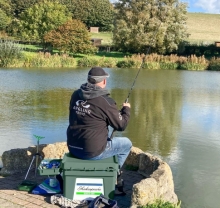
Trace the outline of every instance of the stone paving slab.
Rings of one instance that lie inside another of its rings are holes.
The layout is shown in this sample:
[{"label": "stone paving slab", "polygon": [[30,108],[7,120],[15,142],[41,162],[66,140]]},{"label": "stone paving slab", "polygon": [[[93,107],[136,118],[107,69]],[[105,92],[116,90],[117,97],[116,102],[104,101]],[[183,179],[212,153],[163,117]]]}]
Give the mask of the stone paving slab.
[{"label": "stone paving slab", "polygon": [[[24,180],[26,172],[21,174],[18,174],[4,177],[0,175],[0,208],[54,208],[61,207],[57,205],[52,205],[50,202],[50,196],[37,195],[33,194],[23,191],[19,191],[17,188],[20,183]],[[115,199],[118,203],[119,208],[129,208],[131,205],[131,197],[133,184],[137,183],[144,178],[142,176],[136,172],[135,171],[123,170],[122,177],[124,179],[125,185],[124,189],[127,195],[123,196],[115,196],[114,201]],[[45,179],[48,177],[37,175],[35,178],[33,170],[32,172],[31,170],[30,172],[27,179],[36,181],[39,185]]]}]

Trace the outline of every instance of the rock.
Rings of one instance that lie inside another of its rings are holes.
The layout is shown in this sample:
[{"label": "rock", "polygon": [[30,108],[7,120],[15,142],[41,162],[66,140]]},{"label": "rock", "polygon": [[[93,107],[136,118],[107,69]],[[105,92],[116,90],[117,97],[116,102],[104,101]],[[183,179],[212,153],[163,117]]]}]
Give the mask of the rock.
[{"label": "rock", "polygon": [[[37,152],[37,148],[36,146],[32,146],[27,148],[21,149],[12,149],[8,151],[5,151],[2,156],[3,168],[2,168],[0,173],[3,174],[14,174],[23,172],[28,170],[29,166],[31,163],[33,157]],[[48,144],[43,144],[39,145],[39,153],[42,157],[44,159],[62,159],[64,154],[67,152],[69,152],[67,147],[66,142],[58,142],[60,143]],[[35,167],[36,162],[34,161],[32,165]]]},{"label": "rock", "polygon": [[143,153],[139,155],[139,167],[138,172],[143,175],[147,177],[151,174],[156,170],[157,170],[157,169],[159,165],[162,161],[161,159],[152,155],[148,153]]},{"label": "rock", "polygon": [[45,159],[46,158],[57,158],[62,159],[65,153],[69,152],[69,150],[68,150],[66,142],[58,142],[60,143],[49,144],[42,148],[42,153]]},{"label": "rock", "polygon": [[128,167],[132,167],[136,168],[137,167],[138,169],[140,157],[141,153],[145,153],[142,150],[136,147],[132,147],[130,152],[124,164],[126,168],[126,166]]},{"label": "rock", "polygon": [[[152,155],[148,153],[144,153],[144,152],[136,148],[135,151],[136,152],[135,157],[138,164],[138,172],[142,175],[147,177],[139,183],[134,185],[131,199],[133,207],[142,206],[154,203],[158,199],[176,204],[178,203],[178,198],[174,191],[174,186],[172,173],[170,168],[168,164],[159,158]],[[130,153],[131,155],[135,153]]]},{"label": "rock", "polygon": [[[145,177],[138,183],[133,185],[131,200],[131,207],[134,208],[148,204],[154,203],[158,199],[162,199],[163,201],[167,201],[176,204],[178,203],[178,199],[174,191],[174,186],[172,172],[168,164],[159,158],[152,155],[144,152],[140,148],[132,147],[131,151],[125,163],[125,167],[132,167]],[[35,155],[37,150],[36,146],[26,148],[22,149],[14,149],[4,152],[2,156],[3,167],[0,172],[2,174],[13,174],[21,172],[27,171],[34,155]],[[59,143],[39,145],[39,154],[42,155],[43,159],[62,159],[65,153],[69,152],[67,147],[66,142],[59,142]]]},{"label": "rock", "polygon": [[3,167],[2,158],[0,155],[0,168],[2,168]]},{"label": "rock", "polygon": [[149,179],[144,179],[137,184],[136,183],[133,187],[132,194],[132,204],[133,206],[142,205],[146,205],[146,203],[154,202],[157,197],[157,184],[156,180],[152,178],[147,178]]},{"label": "rock", "polygon": [[2,161],[2,157],[0,155],[0,171],[2,169],[3,165]]},{"label": "rock", "polygon": [[160,198],[165,201],[168,201],[172,203],[177,203],[178,201],[178,199],[175,193],[174,192],[174,186],[172,173],[170,168],[168,164],[162,161],[160,161],[158,168],[155,170],[151,176],[153,178],[157,181],[157,191],[158,189],[157,196]]}]

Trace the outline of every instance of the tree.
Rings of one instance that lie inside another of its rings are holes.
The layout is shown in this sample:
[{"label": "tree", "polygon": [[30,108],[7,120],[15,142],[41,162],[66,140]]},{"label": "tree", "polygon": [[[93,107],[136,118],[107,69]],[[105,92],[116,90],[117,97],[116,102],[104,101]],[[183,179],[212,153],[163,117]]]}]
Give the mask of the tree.
[{"label": "tree", "polygon": [[69,19],[71,18],[71,15],[66,8],[66,6],[60,4],[56,1],[52,2],[46,0],[44,1],[36,4],[30,8],[21,13],[19,21],[17,21],[18,26],[17,35],[23,39],[23,40],[43,42],[43,38],[46,33],[56,28],[64,23]]},{"label": "tree", "polygon": [[10,21],[10,19],[2,9],[0,9],[0,31],[3,30],[5,30],[8,25],[9,25]]},{"label": "tree", "polygon": [[12,17],[13,13],[11,1],[9,0],[0,0],[0,8],[8,17]]},{"label": "tree", "polygon": [[178,45],[188,36],[186,29],[187,12],[186,9],[187,5],[186,3],[182,3],[177,0],[120,0],[115,4],[115,8],[117,12],[115,16],[115,27],[113,33],[113,39],[114,43],[120,50],[125,51],[134,52],[145,53],[148,47],[151,46],[151,52],[165,53],[169,53],[178,49]]},{"label": "tree", "polygon": [[5,31],[5,30],[10,23],[11,21],[12,13],[12,9],[10,4],[10,0],[0,0],[0,31]]},{"label": "tree", "polygon": [[67,6],[69,10],[72,14],[73,19],[77,19],[82,21],[88,28],[91,27],[100,27],[100,30],[105,31],[110,31],[112,28],[113,21],[114,15],[114,10],[113,5],[108,1],[110,0],[59,0],[62,1]]},{"label": "tree", "polygon": [[50,44],[57,49],[63,52],[78,53],[84,53],[86,54],[95,52],[98,49],[92,45],[89,32],[86,27],[81,21],[72,19],[68,21],[62,25],[58,27],[58,28],[47,33],[44,37],[45,42]]},{"label": "tree", "polygon": [[31,7],[35,4],[40,2],[42,0],[11,0],[11,5],[12,5],[15,17],[17,17],[23,12],[27,9]]}]

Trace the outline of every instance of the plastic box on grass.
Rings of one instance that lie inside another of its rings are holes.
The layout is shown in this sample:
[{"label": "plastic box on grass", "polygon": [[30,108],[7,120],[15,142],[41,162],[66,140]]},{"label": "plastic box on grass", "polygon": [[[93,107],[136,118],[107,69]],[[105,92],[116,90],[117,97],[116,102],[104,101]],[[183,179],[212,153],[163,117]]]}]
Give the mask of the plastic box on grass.
[{"label": "plastic box on grass", "polygon": [[119,167],[118,163],[117,156],[113,156],[113,157],[101,160],[84,160],[76,158],[69,153],[66,153],[62,161],[62,166],[64,187],[63,191],[64,197],[71,199],[77,200],[92,199],[98,196],[102,193],[106,198],[114,199],[115,185],[117,178],[117,172]]},{"label": "plastic box on grass", "polygon": [[61,171],[60,166],[61,168],[61,165],[62,159],[44,159],[44,161],[43,159],[38,167],[38,171],[39,175],[58,175]]}]

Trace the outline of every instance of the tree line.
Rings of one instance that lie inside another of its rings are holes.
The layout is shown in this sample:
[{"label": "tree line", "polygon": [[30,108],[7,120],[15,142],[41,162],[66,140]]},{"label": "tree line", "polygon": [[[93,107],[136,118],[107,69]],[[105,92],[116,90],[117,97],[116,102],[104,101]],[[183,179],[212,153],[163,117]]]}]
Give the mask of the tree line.
[{"label": "tree line", "polygon": [[49,46],[66,53],[93,53],[97,51],[90,41],[90,34],[88,29],[91,27],[99,27],[101,31],[111,31],[113,34],[113,41],[114,47],[119,51],[135,53],[142,53],[146,52],[146,48],[150,47],[152,52],[156,52],[162,54],[176,52],[179,46],[188,36],[186,24],[187,16],[187,4],[183,3],[178,0],[119,0],[113,4],[108,0],[21,0],[0,0],[0,34],[11,37],[18,40],[33,42],[37,42],[45,46]]}]

